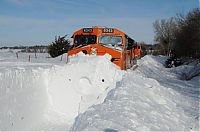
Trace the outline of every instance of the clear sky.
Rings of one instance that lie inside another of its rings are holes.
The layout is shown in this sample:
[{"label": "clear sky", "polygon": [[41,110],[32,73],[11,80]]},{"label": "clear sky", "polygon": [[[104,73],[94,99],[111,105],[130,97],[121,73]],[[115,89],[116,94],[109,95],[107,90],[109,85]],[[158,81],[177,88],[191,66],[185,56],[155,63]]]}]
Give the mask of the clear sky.
[{"label": "clear sky", "polygon": [[53,41],[56,35],[61,35],[61,36],[66,34],[70,37],[74,31],[82,27],[100,26],[113,27],[119,28],[137,41],[143,41],[147,43],[152,43],[154,35],[152,24],[156,19],[163,19],[175,16],[178,13],[186,14],[190,10],[194,8],[199,7],[199,0],[0,0],[0,46],[11,46],[43,44],[48,44]]}]

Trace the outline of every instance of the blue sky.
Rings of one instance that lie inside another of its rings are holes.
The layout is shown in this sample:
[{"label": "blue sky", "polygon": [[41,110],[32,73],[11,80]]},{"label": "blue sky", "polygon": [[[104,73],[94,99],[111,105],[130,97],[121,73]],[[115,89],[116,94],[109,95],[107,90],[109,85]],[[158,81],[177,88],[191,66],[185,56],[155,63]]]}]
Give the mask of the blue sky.
[{"label": "blue sky", "polygon": [[100,26],[115,27],[120,29],[139,42],[143,41],[147,43],[153,43],[153,39],[154,35],[152,24],[156,19],[163,19],[175,16],[178,13],[186,14],[190,10],[194,8],[199,7],[199,0],[0,0],[0,46],[28,45],[43,44],[48,44],[53,41],[56,35],[61,35],[61,36],[66,34],[70,37],[74,31],[82,27]]}]

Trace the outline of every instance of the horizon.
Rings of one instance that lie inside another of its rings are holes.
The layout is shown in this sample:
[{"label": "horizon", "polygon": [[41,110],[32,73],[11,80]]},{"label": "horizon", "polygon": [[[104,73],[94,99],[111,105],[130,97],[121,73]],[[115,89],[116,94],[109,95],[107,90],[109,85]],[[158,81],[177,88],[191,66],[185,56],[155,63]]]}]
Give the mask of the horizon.
[{"label": "horizon", "polygon": [[141,1],[139,0],[126,0],[122,1],[118,0],[99,0],[101,1],[87,0],[84,1],[80,0],[59,0],[55,1],[49,0],[38,1],[32,0],[2,0],[0,3],[0,47],[11,46],[20,46],[27,45],[25,46],[40,45],[47,45],[54,41],[55,36],[63,36],[67,34],[67,38],[70,38],[74,31],[84,27],[100,26],[104,26],[113,28],[117,28],[124,32],[138,42],[144,42],[148,44],[154,44],[154,39],[153,22],[157,20],[170,18],[175,16],[178,14],[185,14],[189,11],[195,8],[199,8],[199,0],[162,0],[164,1],[156,0],[152,1],[146,0]]}]

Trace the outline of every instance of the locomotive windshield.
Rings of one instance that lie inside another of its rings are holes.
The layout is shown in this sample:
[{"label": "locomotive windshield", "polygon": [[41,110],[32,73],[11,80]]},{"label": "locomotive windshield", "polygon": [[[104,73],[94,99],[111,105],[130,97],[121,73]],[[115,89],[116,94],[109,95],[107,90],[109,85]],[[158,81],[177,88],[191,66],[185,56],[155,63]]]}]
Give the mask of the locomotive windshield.
[{"label": "locomotive windshield", "polygon": [[84,45],[82,46],[90,44],[95,44],[96,42],[96,35],[76,35],[74,41],[75,45],[79,46],[80,45]]},{"label": "locomotive windshield", "polygon": [[99,37],[99,43],[105,46],[109,47],[113,48],[112,47],[116,49],[121,50],[122,48],[122,37],[120,36],[104,35],[103,35]]}]

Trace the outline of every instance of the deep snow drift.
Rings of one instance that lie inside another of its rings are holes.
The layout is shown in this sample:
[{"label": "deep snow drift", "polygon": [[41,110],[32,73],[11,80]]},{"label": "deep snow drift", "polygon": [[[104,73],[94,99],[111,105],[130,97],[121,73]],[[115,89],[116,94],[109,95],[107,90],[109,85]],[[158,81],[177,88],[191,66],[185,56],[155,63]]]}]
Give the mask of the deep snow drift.
[{"label": "deep snow drift", "polygon": [[102,103],[108,92],[115,87],[116,82],[122,79],[123,72],[109,61],[111,56],[107,55],[103,57],[97,57],[93,56],[89,57],[80,54],[71,58],[67,65],[64,61],[60,63],[60,56],[57,60],[53,59],[49,60],[42,55],[36,59],[34,58],[31,59],[32,62],[27,62],[27,54],[19,54],[24,57],[20,59],[15,59],[15,54],[11,53],[1,53],[0,76],[0,102],[1,106],[0,109],[0,130],[67,130],[72,124],[75,118],[78,114],[83,112],[92,105]]},{"label": "deep snow drift", "polygon": [[[37,58],[32,54],[19,53],[19,57],[17,60],[15,52],[0,51],[0,130],[81,130],[136,130],[140,131],[149,130],[186,130],[199,130],[199,93],[200,75],[189,81],[179,80],[186,66],[169,69],[164,68],[163,64],[166,58],[162,56],[155,57],[153,56],[144,56],[138,63],[138,68],[134,70],[122,71],[112,63],[110,61],[110,56],[108,55],[102,57],[90,56],[86,56],[82,54],[70,58],[70,60],[66,65],[65,55],[60,62],[61,57],[53,59],[49,58],[47,54],[38,54]],[[29,54],[32,57],[29,63]]]},{"label": "deep snow drift", "polygon": [[[118,82],[116,88],[111,91],[108,95],[103,103],[98,105],[93,106],[88,110],[84,113],[79,115],[76,119],[76,121],[71,129],[72,130],[103,130],[112,131],[116,130],[125,131],[129,130],[136,131],[147,131],[151,130],[156,131],[164,131],[168,130],[173,131],[180,131],[199,130],[199,90],[200,78],[199,76],[190,81],[181,81],[176,73],[175,75],[173,71],[177,69],[167,69],[163,67],[163,63],[167,59],[164,57],[145,56],[139,61],[137,69],[133,71],[129,70],[123,78],[121,82]],[[188,92],[186,95],[186,91]]]}]

